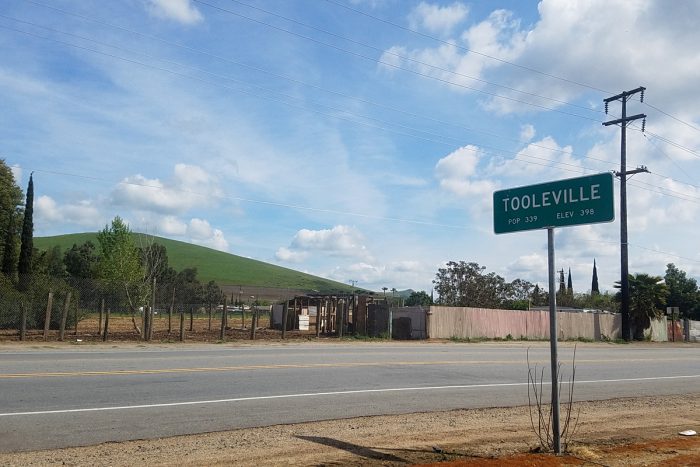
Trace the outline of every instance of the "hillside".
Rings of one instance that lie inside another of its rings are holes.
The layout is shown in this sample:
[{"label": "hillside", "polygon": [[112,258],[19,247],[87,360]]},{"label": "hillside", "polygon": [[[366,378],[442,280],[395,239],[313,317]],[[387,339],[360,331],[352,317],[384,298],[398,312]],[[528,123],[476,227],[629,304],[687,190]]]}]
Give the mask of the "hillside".
[{"label": "hillside", "polygon": [[[335,292],[347,292],[353,290],[349,285],[255,260],[184,242],[159,237],[155,237],[155,243],[161,244],[167,249],[169,265],[178,271],[186,268],[197,267],[199,281],[203,283],[213,280],[220,285],[241,285],[296,289],[326,293]],[[80,245],[90,239],[98,248],[97,233],[80,233],[46,237],[34,237],[34,246],[43,251],[58,245],[64,252],[75,244]]]}]

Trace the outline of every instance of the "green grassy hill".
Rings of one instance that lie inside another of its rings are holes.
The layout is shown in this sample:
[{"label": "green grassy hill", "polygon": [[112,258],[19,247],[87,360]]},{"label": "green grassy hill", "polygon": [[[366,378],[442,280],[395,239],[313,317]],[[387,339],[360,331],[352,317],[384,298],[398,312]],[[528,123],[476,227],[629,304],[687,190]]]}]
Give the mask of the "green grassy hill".
[{"label": "green grassy hill", "polygon": [[[167,249],[169,265],[179,271],[186,268],[197,267],[199,281],[203,283],[213,280],[220,285],[242,285],[279,288],[286,288],[327,293],[354,290],[349,285],[289,269],[196,245],[155,236],[154,242],[162,245]],[[34,246],[40,250],[46,250],[58,245],[64,252],[75,244],[79,245],[89,240],[98,248],[97,233],[79,233],[56,236],[34,238]]]}]

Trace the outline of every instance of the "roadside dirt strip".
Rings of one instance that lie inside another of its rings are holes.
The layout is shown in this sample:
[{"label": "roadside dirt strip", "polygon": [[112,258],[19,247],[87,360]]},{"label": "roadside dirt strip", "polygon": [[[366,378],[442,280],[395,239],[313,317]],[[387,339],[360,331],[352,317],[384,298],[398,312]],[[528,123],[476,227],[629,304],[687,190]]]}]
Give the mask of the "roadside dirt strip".
[{"label": "roadside dirt strip", "polygon": [[443,463],[452,466],[503,466],[514,465],[545,466],[578,465],[628,466],[651,465],[700,466],[700,436],[684,437],[677,433],[690,429],[700,432],[700,388],[693,388],[697,393],[691,395],[636,398],[577,403],[573,407],[579,418],[578,428],[569,447],[569,454],[561,457],[533,452],[538,443],[531,425],[528,407],[500,408],[357,418],[211,433],[154,440],[141,440],[47,451],[15,453],[0,453],[0,465],[20,466],[35,465],[111,466],[150,465],[242,465],[246,466],[303,465],[403,465]]}]

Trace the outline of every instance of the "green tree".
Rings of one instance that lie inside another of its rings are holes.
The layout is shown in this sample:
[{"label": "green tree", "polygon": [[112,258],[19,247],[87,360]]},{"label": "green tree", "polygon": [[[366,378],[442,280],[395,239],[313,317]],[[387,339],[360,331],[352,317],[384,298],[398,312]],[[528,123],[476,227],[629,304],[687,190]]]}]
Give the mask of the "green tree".
[{"label": "green tree", "polygon": [[560,275],[559,286],[558,294],[562,297],[565,293],[566,289],[565,284],[564,273],[563,269],[559,271]]},{"label": "green tree", "polygon": [[439,304],[453,306],[464,306],[490,308],[497,308],[502,307],[508,298],[508,285],[502,277],[492,272],[487,274],[484,273],[485,268],[476,263],[459,262],[449,261],[445,267],[439,269],[433,282],[439,297]]},{"label": "green tree", "polygon": [[591,294],[600,294],[598,278],[596,262],[594,258],[594,261],[592,277]]},{"label": "green tree", "polygon": [[3,244],[4,246],[3,251],[2,268],[1,266],[2,273],[12,280],[14,280],[16,271],[17,261],[17,238],[15,224],[15,215],[11,215],[7,225]]},{"label": "green tree", "polygon": [[[21,190],[16,183],[10,167],[6,164],[4,159],[0,159],[0,258],[2,258],[3,271],[8,270],[13,274],[16,266],[16,236],[18,209],[22,202],[23,195]],[[9,250],[7,254],[5,253],[9,244]],[[5,265],[6,259],[8,263],[6,268]]]},{"label": "green tree", "polygon": [[37,273],[47,275],[58,278],[63,278],[66,274],[65,267],[63,261],[63,255],[60,246],[56,245],[46,251],[42,252],[34,258],[37,260],[33,262],[32,270]]},{"label": "green tree", "polygon": [[612,312],[619,312],[619,303],[616,298],[615,295],[608,292],[603,293],[577,294],[575,296],[573,305],[578,308],[596,310],[600,310]]},{"label": "green tree", "polygon": [[424,291],[418,291],[420,292],[413,291],[407,299],[406,298],[405,305],[408,306],[422,306],[426,307],[432,305],[432,300],[430,296]]},{"label": "green tree", "polygon": [[105,282],[109,290],[125,297],[132,316],[132,322],[138,333],[142,332],[135,321],[135,314],[138,306],[144,303],[144,296],[148,297],[148,292],[142,289],[144,275],[139,251],[136,247],[130,228],[118,215],[112,221],[111,225],[106,226],[97,236],[101,251],[99,266],[99,275]]},{"label": "green tree", "polygon": [[26,290],[29,284],[29,275],[32,268],[33,240],[33,201],[34,197],[33,174],[30,174],[27,190],[23,221],[21,235],[21,244],[18,264],[19,286],[19,290]]},{"label": "green tree", "polygon": [[[629,274],[630,310],[630,316],[633,338],[637,340],[643,340],[644,336],[644,330],[650,327],[651,319],[661,318],[664,314],[663,307],[665,306],[668,294],[667,288],[662,277],[649,275],[644,273],[633,274]],[[616,294],[617,301],[621,301],[621,291]],[[619,280],[615,285],[616,288],[621,288]]]},{"label": "green tree", "polygon": [[96,252],[96,246],[89,240],[79,246],[75,244],[68,250],[64,253],[63,262],[67,273],[74,278],[94,278],[98,272],[99,259]]},{"label": "green tree", "polygon": [[695,319],[700,318],[700,291],[696,280],[687,276],[686,272],[679,269],[672,263],[669,263],[665,273],[664,280],[669,292],[666,306],[671,307],[678,307],[682,316]]},{"label": "green tree", "polygon": [[219,286],[213,280],[208,282],[204,290],[204,302],[210,309],[214,306],[222,302],[224,295]]},{"label": "green tree", "polygon": [[203,291],[201,284],[197,278],[197,268],[185,268],[177,274],[175,287],[176,293],[179,303],[186,305],[193,305],[202,301]]},{"label": "green tree", "polygon": [[536,284],[533,289],[531,296],[531,306],[544,306],[548,305],[549,297],[548,293],[540,288],[538,284]]}]

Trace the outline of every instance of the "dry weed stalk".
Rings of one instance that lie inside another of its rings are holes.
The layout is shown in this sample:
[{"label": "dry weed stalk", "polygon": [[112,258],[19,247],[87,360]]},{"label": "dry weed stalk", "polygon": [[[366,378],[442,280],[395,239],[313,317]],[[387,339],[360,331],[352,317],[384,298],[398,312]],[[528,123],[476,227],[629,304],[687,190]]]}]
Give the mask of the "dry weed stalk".
[{"label": "dry weed stalk", "polygon": [[[551,402],[543,401],[544,392],[543,388],[544,382],[544,367],[538,372],[537,364],[531,365],[529,357],[529,347],[527,353],[528,377],[528,403],[531,426],[538,439],[541,451],[554,452],[554,437],[552,431],[552,422],[553,414]],[[561,448],[565,453],[577,429],[580,412],[580,407],[574,417],[573,412],[573,402],[576,368],[575,364],[576,354],[576,347],[575,345],[572,361],[572,371],[568,383],[568,396],[564,403],[564,422],[560,434]],[[560,380],[558,389],[560,402],[564,383]],[[557,364],[557,373],[561,375],[562,363]]]}]

